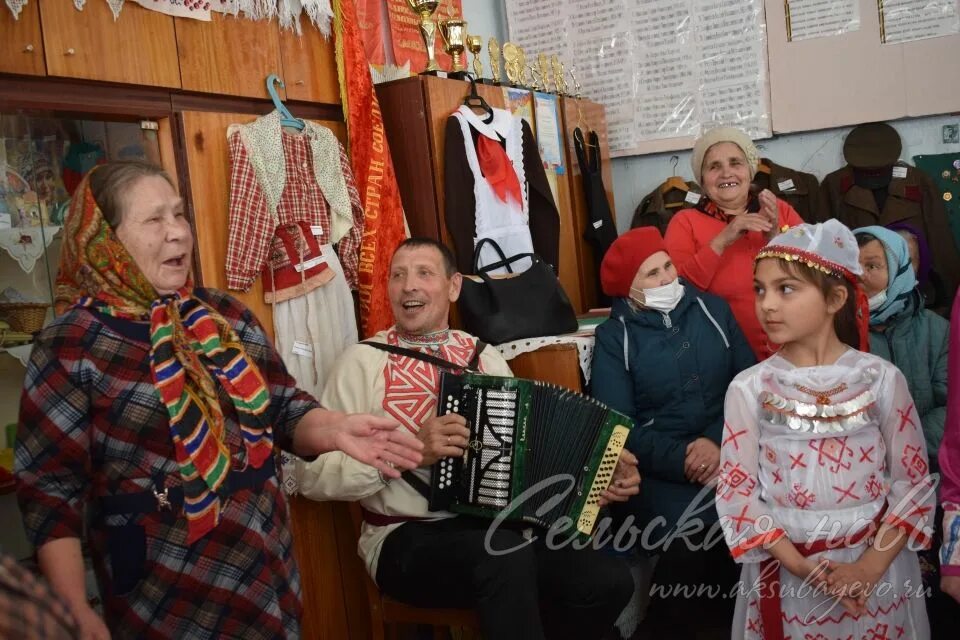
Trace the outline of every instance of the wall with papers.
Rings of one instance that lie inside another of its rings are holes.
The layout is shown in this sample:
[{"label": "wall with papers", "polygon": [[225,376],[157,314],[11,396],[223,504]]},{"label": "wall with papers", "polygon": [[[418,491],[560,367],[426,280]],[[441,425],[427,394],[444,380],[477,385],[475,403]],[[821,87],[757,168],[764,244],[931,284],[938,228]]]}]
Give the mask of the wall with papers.
[{"label": "wall with papers", "polygon": [[525,48],[529,60],[539,52],[559,54],[569,68],[573,64],[584,95],[606,105],[612,156],[627,156],[689,148],[702,130],[720,123],[740,126],[759,139],[778,133],[815,130],[864,122],[951,112],[960,109],[960,69],[956,52],[960,50],[960,0],[623,0],[505,0],[510,39]]},{"label": "wall with papers", "polygon": [[[776,133],[812,130],[882,120],[947,113],[960,109],[960,65],[956,59],[960,48],[960,23],[957,0],[858,0],[788,0],[766,0],[772,124]],[[839,33],[826,25],[831,23],[830,15],[824,15],[823,28],[806,38],[798,39],[794,27],[792,41],[788,41],[788,28],[797,22],[795,7],[817,4],[832,13],[834,26],[839,16],[859,13],[859,27]]]},{"label": "wall with papers", "polygon": [[511,41],[524,47],[529,60],[538,53],[557,54],[573,70],[585,96],[605,105],[612,156],[622,156],[689,147],[702,128],[723,124],[738,124],[757,138],[771,135],[767,80],[763,0],[534,0],[505,0]]}]

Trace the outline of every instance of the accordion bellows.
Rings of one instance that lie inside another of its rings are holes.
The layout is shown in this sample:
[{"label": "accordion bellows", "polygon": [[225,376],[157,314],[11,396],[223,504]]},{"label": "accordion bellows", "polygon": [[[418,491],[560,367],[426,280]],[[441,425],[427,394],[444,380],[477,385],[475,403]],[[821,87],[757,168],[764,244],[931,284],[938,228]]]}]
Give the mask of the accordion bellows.
[{"label": "accordion bellows", "polygon": [[549,527],[562,516],[570,517],[580,534],[591,535],[598,516],[600,496],[610,482],[633,421],[593,399],[558,386],[537,381],[469,373],[458,375],[445,372],[441,375],[438,414],[456,413],[465,417],[471,435],[463,458],[443,458],[431,468],[430,510],[445,510],[485,517],[496,517]]}]

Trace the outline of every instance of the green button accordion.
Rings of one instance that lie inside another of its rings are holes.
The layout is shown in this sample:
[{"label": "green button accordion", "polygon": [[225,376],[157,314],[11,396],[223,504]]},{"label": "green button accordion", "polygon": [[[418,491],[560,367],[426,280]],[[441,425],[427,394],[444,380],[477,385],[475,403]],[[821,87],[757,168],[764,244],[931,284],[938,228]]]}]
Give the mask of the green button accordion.
[{"label": "green button accordion", "polygon": [[470,373],[458,374],[442,372],[438,402],[438,415],[454,413],[464,416],[471,436],[463,457],[440,459],[431,469],[429,506],[432,511],[444,510],[490,518],[501,516],[505,519],[549,527],[561,516],[569,516],[580,534],[588,536],[592,533],[600,510],[599,499],[612,480],[613,473],[633,423],[631,419],[593,399],[559,386],[538,381]]}]

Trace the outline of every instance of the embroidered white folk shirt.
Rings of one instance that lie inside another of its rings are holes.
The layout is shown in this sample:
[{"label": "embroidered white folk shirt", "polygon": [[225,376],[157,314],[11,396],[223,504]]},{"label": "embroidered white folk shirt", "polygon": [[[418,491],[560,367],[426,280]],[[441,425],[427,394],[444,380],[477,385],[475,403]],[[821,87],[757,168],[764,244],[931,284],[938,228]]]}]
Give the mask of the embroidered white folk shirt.
[{"label": "embroidered white folk shirt", "polygon": [[[743,574],[747,592],[739,593],[733,638],[762,638],[758,593],[748,591],[758,578],[759,563],[771,557],[764,547],[785,535],[797,544],[853,536],[882,513],[882,521],[901,528],[912,538],[910,544],[897,556],[884,578],[893,588],[868,600],[868,612],[856,621],[838,605],[826,616],[807,615],[819,605],[826,610],[821,597],[782,597],[784,637],[846,637],[851,633],[857,638],[882,627],[890,630],[886,637],[895,638],[897,625],[908,638],[928,638],[924,597],[908,597],[907,586],[920,589],[920,571],[914,549],[929,546],[934,517],[935,497],[921,424],[902,373],[893,365],[873,355],[850,349],[831,366],[796,368],[778,354],[738,375],[729,387],[725,403],[725,421],[716,504],[726,540],[736,561],[745,564]],[[844,546],[815,555],[846,563],[857,560],[868,542],[849,547]],[[798,589],[802,581],[782,569],[779,574],[786,590]]]},{"label": "embroidered white folk shirt", "polygon": [[[435,415],[440,376],[437,367],[418,359],[393,354],[359,343],[346,349],[333,368],[321,398],[321,406],[350,413],[366,413],[393,418],[411,433],[416,434],[425,421]],[[300,493],[312,499],[358,501],[368,510],[384,515],[429,518],[452,517],[450,512],[429,512],[426,499],[405,481],[397,480],[384,484],[375,468],[359,462],[339,451],[319,456],[314,462],[298,464],[297,478]],[[369,339],[426,352],[458,365],[466,365],[472,359],[476,346],[476,338],[462,331],[450,330],[445,341],[431,347],[404,342],[393,327]],[[364,522],[358,548],[370,575],[375,579],[380,550],[386,536],[400,524],[376,527]],[[509,366],[496,349],[488,347],[481,353],[480,370],[491,375],[512,376]],[[429,468],[419,468],[414,472],[429,484]]]}]

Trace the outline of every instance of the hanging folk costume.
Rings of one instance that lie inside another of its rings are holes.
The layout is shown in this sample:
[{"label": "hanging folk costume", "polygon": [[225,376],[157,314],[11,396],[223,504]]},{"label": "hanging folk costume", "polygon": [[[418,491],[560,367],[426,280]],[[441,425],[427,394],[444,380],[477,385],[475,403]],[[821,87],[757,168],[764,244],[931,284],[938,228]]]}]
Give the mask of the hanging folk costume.
[{"label": "hanging folk costume", "polygon": [[[536,253],[557,271],[559,267],[559,214],[553,198],[535,139],[527,123],[506,110],[492,108],[492,118],[488,123],[468,107],[462,105],[447,120],[445,138],[445,183],[446,223],[454,244],[458,270],[465,274],[473,274],[474,248],[481,238],[491,238],[500,246],[506,257],[524,253]],[[501,257],[486,243],[480,253],[480,266],[498,262]],[[529,260],[515,262],[513,268],[518,271],[529,267]],[[506,273],[506,269],[495,269],[490,273]]]},{"label": "hanging folk costume", "polygon": [[281,128],[281,115],[275,111],[247,125],[231,125],[228,131],[231,160],[230,227],[226,266],[228,288],[247,291],[261,271],[266,303],[272,303],[277,349],[301,387],[319,396],[330,367],[342,350],[357,340],[357,330],[351,289],[357,289],[358,246],[363,229],[363,212],[347,156],[331,130],[306,121],[304,131],[292,133]]},{"label": "hanging folk costume", "polygon": [[19,500],[28,537],[37,548],[58,538],[87,539],[104,604],[104,616],[114,638],[236,637],[267,639],[299,635],[299,576],[294,563],[286,507],[273,462],[273,445],[291,448],[294,427],[317,402],[298,388],[254,316],[237,301],[217,291],[193,288],[190,280],[178,293],[159,297],[102,215],[86,179],[81,182],[66,221],[56,296],[64,312],[41,332],[34,343],[21,402],[16,457]]}]

